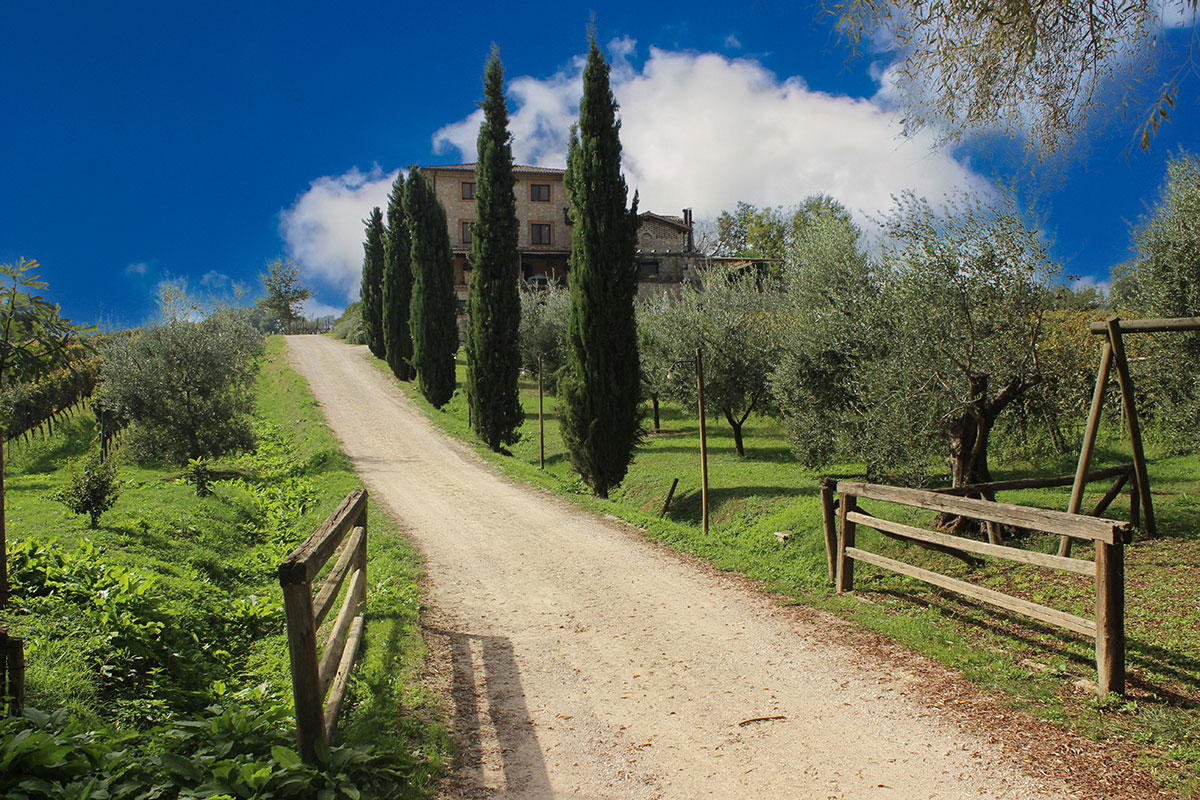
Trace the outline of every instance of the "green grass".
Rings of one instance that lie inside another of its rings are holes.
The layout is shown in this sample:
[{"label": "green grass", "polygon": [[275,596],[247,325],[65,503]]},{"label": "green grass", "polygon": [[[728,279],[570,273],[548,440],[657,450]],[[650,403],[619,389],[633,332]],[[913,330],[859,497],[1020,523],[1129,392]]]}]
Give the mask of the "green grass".
[{"label": "green grass", "polygon": [[[94,531],[49,495],[68,481],[71,465],[95,445],[94,420],[86,411],[58,428],[50,438],[10,448],[6,473],[9,550],[37,545],[70,554],[90,543],[96,550],[85,561],[128,573],[153,586],[143,602],[130,591],[105,613],[99,600],[84,598],[79,606],[18,597],[0,618],[12,632],[27,637],[27,703],[43,709],[65,708],[84,723],[142,730],[197,713],[227,692],[265,683],[290,704],[290,675],[276,567],[284,555],[307,537],[349,491],[362,485],[325,422],[306,382],[287,367],[282,339],[272,339],[258,381],[257,424],[261,439],[259,452],[212,465],[244,476],[213,483],[214,495],[200,499],[175,467],[136,465],[117,455],[121,496]],[[426,695],[419,682],[425,653],[420,633],[419,556],[372,501],[366,638],[341,730],[343,741],[403,755],[409,780],[397,796],[428,797],[440,779],[449,750],[439,698]],[[163,624],[162,635],[155,635],[151,624]],[[148,643],[150,655],[139,655],[138,648]]]},{"label": "green grass", "polygon": [[[401,384],[434,423],[447,433],[473,443],[482,456],[505,473],[569,498],[588,510],[619,516],[642,529],[645,535],[707,560],[720,569],[740,573],[795,602],[830,610],[956,668],[977,685],[1000,694],[1007,703],[1095,738],[1124,737],[1132,757],[1184,797],[1200,797],[1200,581],[1200,457],[1150,453],[1150,473],[1159,530],[1153,541],[1139,534],[1126,553],[1129,692],[1125,699],[1101,701],[1076,681],[1096,679],[1092,641],[962,599],[912,580],[860,564],[854,596],[837,597],[829,586],[818,486],[820,476],[859,477],[862,469],[852,464],[833,465],[821,473],[803,469],[793,458],[781,426],[775,420],[753,417],[745,426],[746,459],[736,456],[728,425],[715,416],[708,424],[711,532],[701,533],[699,440],[697,420],[668,403],[662,407],[661,432],[647,436],[622,485],[606,500],[593,499],[572,470],[558,429],[553,396],[545,397],[545,470],[540,469],[537,375],[522,377],[521,396],[527,419],[510,457],[492,453],[475,439],[467,424],[461,361],[458,392],[442,410],[432,409],[411,385]],[[1095,613],[1091,580],[993,560],[975,570],[949,557],[893,542],[860,527],[860,547],[1088,617]],[[1075,455],[1066,453],[1053,464],[993,464],[996,479],[1073,473]],[[1065,509],[1070,488],[1006,492],[1004,502]],[[1126,444],[1112,437],[1101,441],[1093,464],[1107,466],[1131,461]],[[918,512],[876,504],[880,514],[901,521],[928,521]],[[1050,537],[1025,537],[1019,545],[1052,553],[1057,543]],[[1128,519],[1128,494],[1109,507],[1109,517]],[[680,480],[668,516],[658,517],[673,478]],[[1083,507],[1091,508],[1108,487],[1098,483],[1090,486]],[[779,544],[775,531],[793,532],[788,544]],[[1090,547],[1081,547],[1074,554],[1090,559]]]}]

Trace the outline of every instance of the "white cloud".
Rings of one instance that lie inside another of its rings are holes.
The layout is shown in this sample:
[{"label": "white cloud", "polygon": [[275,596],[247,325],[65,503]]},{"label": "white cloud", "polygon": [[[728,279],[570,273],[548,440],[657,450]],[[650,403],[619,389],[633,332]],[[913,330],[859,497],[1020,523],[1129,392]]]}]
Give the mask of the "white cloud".
[{"label": "white cloud", "polygon": [[301,304],[301,312],[304,317],[310,319],[318,318],[328,316],[340,317],[344,310],[345,306],[332,306],[321,302],[313,298],[310,298]]},{"label": "white cloud", "polygon": [[149,266],[146,262],[129,263],[124,270],[126,275],[137,275],[142,276],[146,274]]},{"label": "white cloud", "polygon": [[1188,28],[1195,26],[1198,20],[1196,7],[1186,0],[1156,0],[1152,7],[1163,29],[1171,29]]},{"label": "white cloud", "polygon": [[322,177],[312,181],[309,189],[297,198],[291,207],[281,212],[280,231],[288,256],[298,264],[305,279],[330,287],[348,300],[357,299],[363,259],[364,220],[375,206],[385,210],[392,185],[400,170],[384,174],[378,166],[365,174],[355,167],[343,175]]},{"label": "white cloud", "polygon": [[[713,215],[743,200],[758,205],[791,205],[814,193],[830,193],[862,218],[890,206],[891,195],[907,189],[935,200],[959,190],[987,191],[989,182],[935,146],[932,134],[901,139],[898,115],[877,101],[813,91],[798,76],[782,80],[753,59],[730,59],[714,53],[676,52],[653,49],[640,71],[627,65],[634,43],[626,39],[609,44],[614,56],[613,91],[621,105],[623,169],[632,188],[639,189],[642,209],[672,214],[691,206],[698,216]],[[570,125],[577,119],[583,61],[582,56],[549,78],[518,77],[509,86],[514,155],[518,162],[563,167]],[[443,128],[433,138],[440,153],[457,147],[464,161],[474,160],[479,112]]]},{"label": "white cloud", "polygon": [[730,33],[725,37],[724,42],[725,48],[734,50],[741,49],[742,45],[735,33]]},{"label": "white cloud", "polygon": [[200,280],[200,285],[210,289],[221,289],[230,285],[230,276],[215,270],[210,270],[203,275]]}]

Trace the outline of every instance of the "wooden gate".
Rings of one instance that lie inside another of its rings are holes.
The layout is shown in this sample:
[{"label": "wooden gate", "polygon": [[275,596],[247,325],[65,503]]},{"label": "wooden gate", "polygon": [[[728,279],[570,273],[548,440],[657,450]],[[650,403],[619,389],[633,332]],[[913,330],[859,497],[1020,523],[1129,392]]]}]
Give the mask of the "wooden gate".
[{"label": "wooden gate", "polygon": [[[826,520],[833,516],[833,495],[839,496],[837,548],[831,553],[835,567],[835,585],[839,594],[853,590],[855,560],[905,575],[990,605],[1030,617],[1095,639],[1098,694],[1125,693],[1124,546],[1133,529],[1129,523],[1063,512],[954,496],[931,491],[848,481],[827,481],[822,496]],[[960,555],[971,553],[1095,577],[1095,618],[1088,619],[957,579],[856,547],[856,526],[868,526],[889,537]],[[999,545],[898,523],[868,513],[857,504],[862,498],[929,510],[1095,542],[1095,562]]]},{"label": "wooden gate", "polygon": [[[351,671],[364,633],[363,609],[366,597],[367,537],[367,493],[364,488],[350,493],[324,523],[279,565],[278,574],[283,591],[297,725],[298,750],[309,763],[316,761],[316,742],[333,740]],[[319,660],[316,647],[317,633],[333,605],[348,574],[349,582],[340,611],[330,631]],[[319,585],[317,595],[313,598],[313,580],[341,544],[340,554],[332,569]]]}]

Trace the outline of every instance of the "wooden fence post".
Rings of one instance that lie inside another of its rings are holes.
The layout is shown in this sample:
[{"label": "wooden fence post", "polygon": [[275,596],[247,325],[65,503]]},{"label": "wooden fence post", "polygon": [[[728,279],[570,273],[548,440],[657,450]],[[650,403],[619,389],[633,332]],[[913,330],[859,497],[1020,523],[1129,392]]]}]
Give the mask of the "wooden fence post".
[{"label": "wooden fence post", "polygon": [[1125,694],[1124,565],[1124,542],[1119,536],[1115,544],[1097,540],[1095,550],[1096,582],[1096,657],[1098,673],[1098,692],[1102,697],[1110,693]]},{"label": "wooden fence post", "polygon": [[823,519],[823,528],[827,553],[828,567],[831,583],[835,585],[837,580],[835,555],[837,551],[837,525],[835,515],[835,504],[836,482],[828,477],[822,477],[820,482]]},{"label": "wooden fence post", "polygon": [[284,603],[297,726],[298,745],[301,757],[309,763],[316,763],[316,741],[326,739],[323,717],[324,698],[320,686],[316,647],[311,584],[306,582],[283,585]]},{"label": "wooden fence post", "polygon": [[853,590],[853,575],[854,567],[853,560],[846,555],[846,548],[855,546],[855,522],[848,519],[848,513],[857,510],[857,500],[855,496],[840,492],[840,507],[839,511],[840,533],[838,540],[837,555],[836,587],[838,595]]},{"label": "wooden fence post", "polygon": [[1147,464],[1143,448],[1134,390],[1125,353],[1119,318],[1114,316],[1106,321],[1113,350],[1113,357],[1122,394],[1122,399],[1126,412],[1137,483],[1141,501],[1146,534],[1151,537],[1155,535],[1156,527],[1148,476]]}]

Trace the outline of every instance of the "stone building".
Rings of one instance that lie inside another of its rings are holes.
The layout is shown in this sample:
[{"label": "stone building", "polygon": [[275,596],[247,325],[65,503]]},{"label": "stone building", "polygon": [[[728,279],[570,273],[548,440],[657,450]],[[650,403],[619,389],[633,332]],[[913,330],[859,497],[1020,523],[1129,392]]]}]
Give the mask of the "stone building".
[{"label": "stone building", "polygon": [[[519,245],[522,278],[529,282],[566,284],[571,241],[571,221],[563,170],[540,167],[514,166],[516,209],[519,225]],[[674,285],[689,277],[689,268],[702,257],[694,248],[691,209],[685,209],[681,218],[643,212],[637,240],[637,258],[639,270],[639,294],[653,292],[657,287]],[[422,174],[431,182],[436,196],[446,211],[449,236],[453,256],[455,288],[461,299],[465,297],[470,274],[471,226],[475,217],[475,164],[419,167]]]}]

